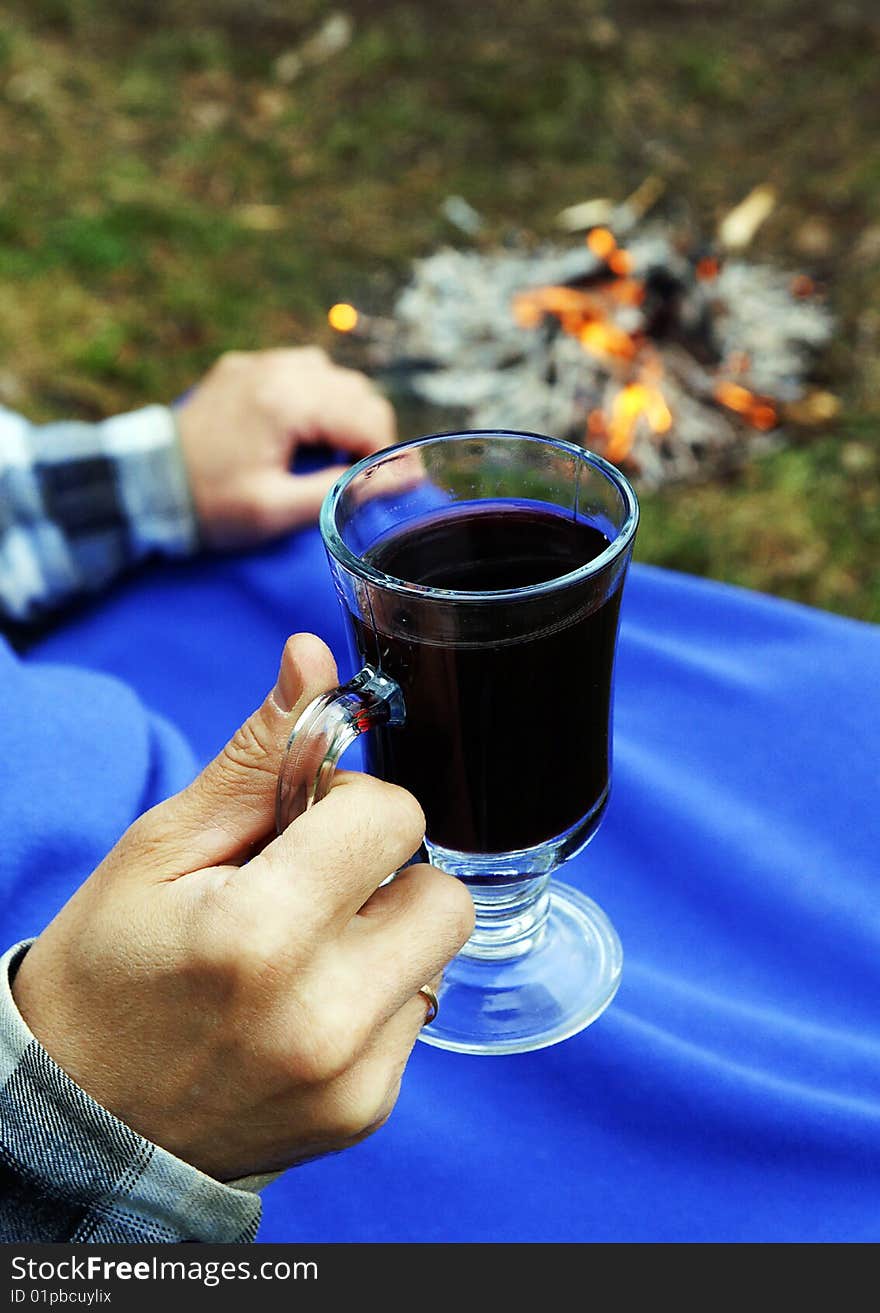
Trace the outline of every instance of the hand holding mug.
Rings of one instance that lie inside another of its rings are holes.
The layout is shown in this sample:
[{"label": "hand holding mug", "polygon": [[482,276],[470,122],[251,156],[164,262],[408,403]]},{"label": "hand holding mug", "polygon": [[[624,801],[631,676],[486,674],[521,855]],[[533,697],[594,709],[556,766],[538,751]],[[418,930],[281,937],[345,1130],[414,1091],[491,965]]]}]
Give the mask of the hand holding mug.
[{"label": "hand holding mug", "polygon": [[425,823],[417,801],[401,788],[352,772],[338,774],[326,798],[278,837],[273,837],[275,779],[292,722],[310,699],[336,682],[335,664],[323,643],[308,634],[288,641],[275,689],[191,786],[139,818],[28,951],[13,983],[14,996],[26,1023],[59,1065],[91,1096],[144,1136],[221,1181],[274,1170],[352,1144],[380,1126],[393,1109],[404,1067],[428,1011],[419,987],[433,981],[469,936],[473,921],[472,902],[461,883],[429,866],[410,866],[391,885],[381,883],[419,848]]}]

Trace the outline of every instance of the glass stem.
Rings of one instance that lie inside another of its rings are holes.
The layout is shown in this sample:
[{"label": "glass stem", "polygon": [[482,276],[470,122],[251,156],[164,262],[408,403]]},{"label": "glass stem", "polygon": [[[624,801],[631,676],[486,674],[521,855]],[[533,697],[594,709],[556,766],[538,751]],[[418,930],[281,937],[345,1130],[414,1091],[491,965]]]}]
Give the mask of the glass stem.
[{"label": "glass stem", "polygon": [[549,874],[542,874],[526,880],[477,883],[467,882],[476,908],[476,922],[474,931],[461,953],[464,957],[493,960],[517,958],[532,950],[542,939],[549,911],[550,899],[548,890]]}]

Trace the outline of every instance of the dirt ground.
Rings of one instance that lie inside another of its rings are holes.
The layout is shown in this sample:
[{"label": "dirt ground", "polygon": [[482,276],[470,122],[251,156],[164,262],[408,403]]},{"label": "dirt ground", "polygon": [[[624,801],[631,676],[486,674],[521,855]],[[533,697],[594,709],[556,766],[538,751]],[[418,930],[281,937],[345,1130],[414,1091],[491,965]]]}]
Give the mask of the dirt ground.
[{"label": "dirt ground", "polygon": [[[638,553],[642,559],[743,584],[868,619],[880,620],[880,212],[879,8],[873,3],[702,0],[517,2],[353,3],[338,9],[310,0],[294,7],[279,0],[130,0],[8,0],[0,19],[0,400],[41,419],[65,413],[89,417],[180,394],[221,350],[317,340],[332,347],[325,308],[340,297],[386,308],[415,257],[461,237],[442,214],[445,197],[462,195],[485,216],[487,244],[515,235],[554,238],[557,211],[592,196],[624,197],[650,174],[667,183],[658,210],[675,223],[711,237],[721,216],[757,183],[773,183],[780,202],[751,244],[750,258],[813,276],[838,317],[835,341],[816,367],[816,381],[842,399],[838,417],[723,481],[646,496]],[[414,433],[420,417],[403,413],[404,436]]]}]

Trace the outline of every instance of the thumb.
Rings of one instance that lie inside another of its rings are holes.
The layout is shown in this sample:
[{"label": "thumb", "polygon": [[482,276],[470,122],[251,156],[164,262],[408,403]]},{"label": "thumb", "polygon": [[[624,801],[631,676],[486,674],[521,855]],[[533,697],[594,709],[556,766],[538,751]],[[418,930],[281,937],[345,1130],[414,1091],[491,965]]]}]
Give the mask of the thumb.
[{"label": "thumb", "polygon": [[142,818],[149,830],[144,836],[167,879],[208,867],[245,859],[254,845],[274,834],[275,797],[278,773],[291,728],[307,703],[339,682],[335,662],[329,648],[314,635],[305,633],[292,636],[285,644],[276,684],[261,706],[239,728],[220,753],[189,786]]}]

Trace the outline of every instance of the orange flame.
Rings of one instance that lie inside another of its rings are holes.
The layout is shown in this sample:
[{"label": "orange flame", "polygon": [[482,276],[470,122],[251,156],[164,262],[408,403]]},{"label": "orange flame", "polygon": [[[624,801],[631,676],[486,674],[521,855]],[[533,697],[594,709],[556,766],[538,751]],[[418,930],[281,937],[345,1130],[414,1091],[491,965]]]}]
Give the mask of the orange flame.
[{"label": "orange flame", "polygon": [[777,425],[777,413],[775,405],[769,398],[758,396],[740,385],[726,380],[718,380],[714,390],[715,398],[723,405],[741,415],[749,425],[762,431],[767,431]]},{"label": "orange flame", "polygon": [[355,307],[347,303],[335,303],[328,312],[328,321],[331,327],[340,333],[347,333],[353,331],[359,322],[359,314]]},{"label": "orange flame", "polygon": [[583,324],[577,333],[578,339],[586,349],[600,356],[612,356],[627,360],[634,359],[638,346],[631,335],[610,322],[597,320]]},{"label": "orange flame", "polygon": [[575,332],[575,326],[570,322],[573,318],[578,324],[583,318],[594,316],[597,312],[596,302],[586,293],[564,286],[545,286],[517,293],[513,300],[513,314],[518,324],[523,327],[536,327],[546,314],[553,314],[560,318],[566,331]]},{"label": "orange flame", "polygon": [[645,285],[637,279],[626,277],[621,277],[610,284],[607,290],[609,297],[620,304],[624,305],[639,306],[644,302],[646,295]]},{"label": "orange flame", "polygon": [[600,356],[611,356],[629,360],[635,356],[638,347],[632,335],[617,326],[607,318],[601,300],[585,292],[564,286],[546,286],[515,294],[512,307],[514,316],[519,325],[526,328],[536,328],[547,314],[557,316],[564,331],[577,338],[585,348]]},{"label": "orange flame", "polygon": [[[663,366],[661,357],[638,327],[630,331],[615,322],[616,307],[638,307],[647,295],[643,281],[632,275],[634,262],[627,251],[619,247],[611,229],[597,226],[586,235],[587,247],[608,267],[609,277],[590,284],[590,291],[564,285],[533,288],[518,293],[513,300],[513,316],[523,328],[536,328],[548,315],[556,317],[564,331],[577,339],[583,348],[602,359],[615,362],[615,374],[627,376],[608,407],[591,410],[586,421],[586,438],[602,440],[607,458],[620,461],[629,454],[641,425],[657,436],[669,432],[674,420],[662,390]],[[747,424],[759,430],[770,430],[778,424],[778,410],[771,397],[756,395],[730,377],[715,382],[714,395],[717,402],[740,415]],[[696,277],[708,281],[717,277],[721,267],[718,257],[705,256],[696,263]],[[751,366],[747,354],[739,351],[722,365],[726,373],[743,376]],[[813,288],[806,282],[796,288],[806,294]]]},{"label": "orange flame", "polygon": [[647,382],[633,382],[620,389],[612,403],[608,424],[609,439],[604,453],[610,461],[620,460],[628,454],[632,446],[639,420],[643,417],[654,433],[666,433],[672,426],[672,416],[661,390]]}]

